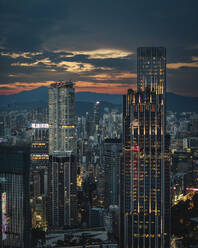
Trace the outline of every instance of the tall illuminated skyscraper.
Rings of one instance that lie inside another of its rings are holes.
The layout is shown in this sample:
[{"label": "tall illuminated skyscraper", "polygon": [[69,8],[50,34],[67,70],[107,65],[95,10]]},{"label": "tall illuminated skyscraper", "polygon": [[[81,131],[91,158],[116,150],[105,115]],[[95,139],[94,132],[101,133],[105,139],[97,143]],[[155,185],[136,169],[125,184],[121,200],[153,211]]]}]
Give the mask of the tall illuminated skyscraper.
[{"label": "tall illuminated skyscraper", "polygon": [[165,95],[166,89],[166,52],[165,48],[159,47],[144,47],[138,49],[137,59],[138,63],[137,71],[138,71],[137,91],[129,90],[127,95],[123,99],[123,154],[121,164],[121,194],[120,198],[121,218],[121,247],[136,248],[170,248],[170,196],[169,140],[166,134],[166,99]]},{"label": "tall illuminated skyscraper", "polygon": [[72,82],[59,82],[61,83],[52,84],[49,90],[49,153],[48,186],[48,226],[53,227],[74,226],[76,223],[77,213],[76,206],[77,208],[76,193],[76,177],[77,173],[75,140],[74,109],[74,88]]}]

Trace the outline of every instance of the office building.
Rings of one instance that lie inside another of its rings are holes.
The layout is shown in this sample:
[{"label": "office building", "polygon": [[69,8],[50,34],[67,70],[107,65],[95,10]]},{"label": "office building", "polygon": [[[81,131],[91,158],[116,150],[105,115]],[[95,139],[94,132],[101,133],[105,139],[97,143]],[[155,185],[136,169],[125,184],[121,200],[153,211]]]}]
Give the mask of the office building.
[{"label": "office building", "polygon": [[127,95],[123,97],[123,153],[121,161],[121,192],[120,196],[121,218],[121,224],[120,235],[121,247],[158,248],[170,248],[170,185],[169,146],[169,139],[166,133],[166,98],[165,94],[166,90],[166,52],[165,48],[157,47],[145,47],[138,49],[138,66],[137,70],[138,72],[137,91],[129,90]]},{"label": "office building", "polygon": [[119,203],[119,183],[120,163],[120,156],[122,149],[121,139],[114,139],[105,139],[104,142],[104,159],[105,183],[104,204],[105,209],[108,209],[110,205],[118,205]]},{"label": "office building", "polygon": [[48,209],[47,207],[48,225],[50,227],[54,227],[75,226],[77,223],[77,198],[76,193],[77,184],[76,186],[77,178],[76,157],[69,152],[67,153],[57,153],[56,156],[50,156],[50,165],[48,175]]},{"label": "office building", "polygon": [[48,150],[49,130],[49,124],[47,123],[31,123],[32,132],[31,147],[31,174],[32,186],[31,190],[32,192],[32,196],[35,197],[48,194],[47,193],[47,172],[49,160]]},{"label": "office building", "polygon": [[29,179],[30,157],[30,151],[25,147],[18,147],[4,146],[0,145],[0,182],[1,186],[0,191],[0,224],[2,225],[2,229],[0,231],[0,247],[5,248],[22,248],[31,247],[31,216],[29,202]]}]

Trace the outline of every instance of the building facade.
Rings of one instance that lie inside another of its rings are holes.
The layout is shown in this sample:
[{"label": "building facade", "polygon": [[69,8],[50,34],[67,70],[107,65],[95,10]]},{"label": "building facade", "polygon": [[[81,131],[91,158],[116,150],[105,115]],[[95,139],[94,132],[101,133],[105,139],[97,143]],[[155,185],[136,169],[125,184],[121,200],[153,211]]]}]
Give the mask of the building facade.
[{"label": "building facade", "polygon": [[121,161],[121,194],[120,198],[121,218],[121,234],[120,239],[121,243],[121,247],[158,248],[166,248],[170,247],[170,178],[169,147],[169,139],[166,133],[166,98],[165,94],[166,90],[166,52],[165,48],[148,47],[138,48],[138,69],[137,67],[138,74],[137,91],[129,90],[127,95],[123,97],[123,153]]},{"label": "building facade", "polygon": [[59,153],[55,156],[50,156],[50,163],[48,177],[48,207],[47,211],[48,221],[48,226],[51,227],[76,226],[77,222],[77,191],[76,193],[77,184],[76,186],[77,179],[76,157],[69,153]]},{"label": "building facade", "polygon": [[51,85],[48,92],[49,94],[49,98],[48,102],[49,110],[49,154],[52,155],[56,151],[70,151],[75,152],[75,126],[74,124],[75,120],[74,109],[74,105],[75,95],[74,86],[72,82],[62,82],[56,83]]},{"label": "building facade", "polygon": [[47,172],[49,160],[48,142],[49,138],[49,124],[47,123],[32,123],[31,126],[32,130],[31,149],[31,169],[32,189],[31,187],[32,196],[35,197],[48,194],[47,193]]},{"label": "building facade", "polygon": [[5,248],[22,248],[31,247],[31,217],[29,201],[29,179],[30,157],[30,151],[24,147],[20,147],[0,146],[0,159],[1,163],[0,168],[0,198],[0,222],[2,227],[0,231],[0,247]]},{"label": "building facade", "polygon": [[105,184],[104,203],[105,209],[108,209],[110,205],[118,205],[119,203],[119,184],[120,164],[120,156],[122,149],[121,139],[114,139],[105,139],[104,144],[104,158]]}]

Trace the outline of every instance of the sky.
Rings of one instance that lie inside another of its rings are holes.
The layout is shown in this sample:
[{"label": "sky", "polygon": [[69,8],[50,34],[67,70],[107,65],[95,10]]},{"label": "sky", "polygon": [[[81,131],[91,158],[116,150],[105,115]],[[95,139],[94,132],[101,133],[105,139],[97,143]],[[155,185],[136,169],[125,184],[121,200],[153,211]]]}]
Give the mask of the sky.
[{"label": "sky", "polygon": [[171,0],[162,1],[152,0],[70,0],[19,0],[0,0],[0,94],[12,94],[27,90],[32,90],[41,86],[48,86],[54,82],[62,80],[66,81],[71,80],[75,83],[76,91],[86,91],[116,94],[125,94],[128,88],[136,88],[136,72],[137,48],[143,46],[162,46],[167,48],[167,91],[178,94],[198,97],[198,34],[197,30],[198,20],[198,1],[194,0],[185,1]]}]

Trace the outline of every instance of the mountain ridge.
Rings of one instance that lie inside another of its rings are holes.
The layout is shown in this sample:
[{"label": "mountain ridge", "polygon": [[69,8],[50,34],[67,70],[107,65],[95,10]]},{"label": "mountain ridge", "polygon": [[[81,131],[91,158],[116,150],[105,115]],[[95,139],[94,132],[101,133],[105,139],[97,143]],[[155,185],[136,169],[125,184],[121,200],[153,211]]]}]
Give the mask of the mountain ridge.
[{"label": "mountain ridge", "polygon": [[[0,104],[1,108],[4,108],[11,104],[17,105],[38,103],[46,105],[48,101],[48,87],[43,86],[33,90],[29,91],[23,91],[19,93],[10,95],[0,95]],[[178,95],[173,93],[167,93],[167,110],[170,110],[174,112],[198,112],[198,97],[194,97]],[[100,101],[105,102],[113,104],[120,105],[122,104],[122,95],[120,94],[107,94],[103,93],[81,92],[77,92],[75,95],[75,101],[78,102],[95,103],[93,102]]]}]

